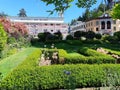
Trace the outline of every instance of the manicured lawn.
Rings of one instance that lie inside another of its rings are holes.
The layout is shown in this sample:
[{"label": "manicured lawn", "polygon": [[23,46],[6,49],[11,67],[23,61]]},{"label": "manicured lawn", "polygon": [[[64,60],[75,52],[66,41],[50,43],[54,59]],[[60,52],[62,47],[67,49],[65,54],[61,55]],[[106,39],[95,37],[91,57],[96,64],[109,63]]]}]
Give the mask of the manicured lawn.
[{"label": "manicured lawn", "polygon": [[19,64],[30,54],[37,48],[29,47],[31,48],[26,48],[19,52],[18,53],[6,58],[1,61],[0,62],[0,72],[2,73],[3,77],[5,76]]}]

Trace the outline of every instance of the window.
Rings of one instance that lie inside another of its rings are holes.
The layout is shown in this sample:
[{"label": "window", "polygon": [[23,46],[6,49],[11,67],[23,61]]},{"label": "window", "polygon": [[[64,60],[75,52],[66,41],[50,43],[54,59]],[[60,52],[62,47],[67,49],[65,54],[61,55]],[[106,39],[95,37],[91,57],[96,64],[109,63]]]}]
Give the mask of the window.
[{"label": "window", "polygon": [[99,28],[96,28],[96,31],[99,31]]},{"label": "window", "polygon": [[60,24],[55,24],[58,26],[60,26]]},{"label": "window", "polygon": [[47,32],[47,29],[44,29],[44,32]]},{"label": "window", "polygon": [[116,24],[116,20],[113,20],[113,24]]},{"label": "window", "polygon": [[101,29],[105,29],[105,22],[103,20],[101,23]]},{"label": "window", "polygon": [[93,24],[93,22],[91,22],[91,27]]},{"label": "window", "polygon": [[116,27],[114,25],[113,30],[116,31]]},{"label": "window", "polygon": [[50,31],[53,32],[53,30]]},{"label": "window", "polygon": [[111,22],[109,21],[107,21],[107,29],[111,29]]},{"label": "window", "polygon": [[53,26],[53,24],[50,25]]},{"label": "window", "polygon": [[99,21],[96,21],[96,26],[100,25],[99,24]]},{"label": "window", "polygon": [[90,27],[90,22],[89,25]]}]

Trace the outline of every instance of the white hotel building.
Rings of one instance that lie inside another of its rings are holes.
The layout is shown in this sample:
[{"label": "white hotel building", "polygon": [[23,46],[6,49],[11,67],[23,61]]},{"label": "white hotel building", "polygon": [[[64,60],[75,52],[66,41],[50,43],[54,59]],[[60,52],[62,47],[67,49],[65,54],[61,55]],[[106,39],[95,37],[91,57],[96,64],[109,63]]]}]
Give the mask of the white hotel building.
[{"label": "white hotel building", "polygon": [[85,22],[80,21],[76,21],[73,23],[74,24],[70,26],[70,33],[73,37],[75,35],[73,34],[77,31],[82,31],[86,32],[85,23]]},{"label": "white hotel building", "polygon": [[63,17],[6,17],[9,19],[13,22],[19,22],[24,23],[27,27],[29,31],[29,35],[35,37],[37,37],[38,33],[48,32],[53,33],[58,32],[56,31],[60,31],[62,33],[63,37],[64,40],[65,38],[68,34],[68,25],[64,23]]}]

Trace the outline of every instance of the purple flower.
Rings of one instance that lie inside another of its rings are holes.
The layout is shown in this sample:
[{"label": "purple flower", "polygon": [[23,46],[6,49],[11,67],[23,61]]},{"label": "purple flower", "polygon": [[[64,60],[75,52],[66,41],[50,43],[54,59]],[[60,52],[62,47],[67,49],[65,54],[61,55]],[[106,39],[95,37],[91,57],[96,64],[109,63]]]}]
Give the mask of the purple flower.
[{"label": "purple flower", "polygon": [[64,70],[64,72],[66,75],[70,75],[72,73],[70,71]]}]

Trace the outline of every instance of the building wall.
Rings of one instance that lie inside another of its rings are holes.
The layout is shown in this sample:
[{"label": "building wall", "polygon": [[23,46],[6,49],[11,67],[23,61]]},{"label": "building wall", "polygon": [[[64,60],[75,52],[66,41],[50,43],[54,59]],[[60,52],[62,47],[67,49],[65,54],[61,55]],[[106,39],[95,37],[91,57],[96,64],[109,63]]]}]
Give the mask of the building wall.
[{"label": "building wall", "polygon": [[77,31],[86,31],[85,24],[86,23],[81,21],[77,21],[72,25],[70,27],[70,33],[73,37],[75,35],[73,34]]},{"label": "building wall", "polygon": [[20,22],[24,23],[27,27],[29,31],[29,35],[34,36],[32,37],[37,37],[38,33],[48,32],[53,33],[58,32],[56,31],[60,31],[62,33],[63,37],[64,40],[68,34],[68,25],[64,23],[63,18],[57,17],[59,18],[54,17],[56,18],[52,18],[40,17],[7,17],[13,22]]},{"label": "building wall", "polygon": [[96,29],[97,28],[101,27],[99,25],[101,24],[96,24],[96,22],[100,23],[99,22],[98,20],[91,20],[87,22],[86,23],[86,31],[92,31],[97,32]]},{"label": "building wall", "polygon": [[[113,32],[120,31],[120,20],[118,19],[119,20],[114,20],[111,18],[96,18],[98,19],[91,20],[87,22],[86,23],[86,31],[94,31],[96,33],[104,34],[108,34],[112,35],[115,33]],[[105,28],[102,28],[102,22],[104,22],[105,24]],[[109,27],[108,29],[109,25],[107,23],[110,22],[110,29]]]}]

